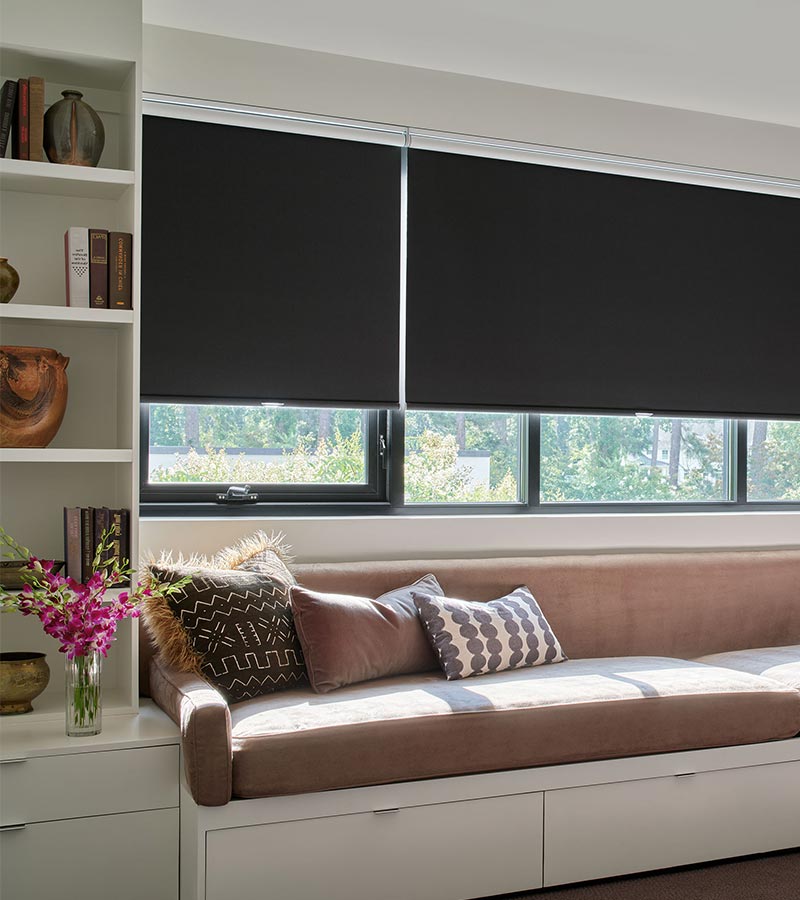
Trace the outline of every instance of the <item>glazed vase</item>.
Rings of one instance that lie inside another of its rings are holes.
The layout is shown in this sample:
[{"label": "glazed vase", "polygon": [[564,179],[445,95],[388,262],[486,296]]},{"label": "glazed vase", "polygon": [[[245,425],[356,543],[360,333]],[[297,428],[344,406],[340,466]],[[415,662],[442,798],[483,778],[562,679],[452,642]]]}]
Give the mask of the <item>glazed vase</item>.
[{"label": "glazed vase", "polygon": [[44,116],[44,149],[49,160],[53,163],[81,166],[97,166],[103,150],[105,141],[104,126],[98,114],[89,104],[82,100],[82,93],[76,90],[67,90],[62,92],[63,99],[49,107]]},{"label": "glazed vase", "polygon": [[42,693],[49,682],[50,672],[44,653],[32,652],[2,652],[0,656],[0,715],[12,715],[32,712],[32,701]]},{"label": "glazed vase", "polygon": [[0,257],[0,303],[9,303],[17,291],[20,283],[20,276],[16,269],[9,263],[7,258]]},{"label": "glazed vase", "polygon": [[0,447],[29,448],[42,448],[48,446],[60,428],[66,409],[68,394],[68,386],[66,370],[69,359],[53,349],[40,347],[0,346]]},{"label": "glazed vase", "polygon": [[101,678],[102,674],[102,655],[97,651],[92,651],[88,654],[65,660],[66,704],[66,735],[71,736],[85,736],[99,734],[102,728]]}]

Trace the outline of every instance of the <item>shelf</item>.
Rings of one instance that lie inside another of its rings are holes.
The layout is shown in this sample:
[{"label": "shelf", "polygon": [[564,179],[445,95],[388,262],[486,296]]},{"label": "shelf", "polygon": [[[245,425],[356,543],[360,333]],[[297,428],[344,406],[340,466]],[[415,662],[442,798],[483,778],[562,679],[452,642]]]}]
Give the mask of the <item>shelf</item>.
[{"label": "shelf", "polygon": [[131,463],[133,459],[132,449],[104,449],[92,448],[88,449],[64,448],[0,448],[0,462],[7,463],[18,462],[27,463],[38,462],[61,463]]},{"label": "shelf", "polygon": [[4,190],[99,199],[119,199],[134,183],[134,172],[125,170],[62,165],[45,162],[11,159],[0,159],[0,189]]},{"label": "shelf", "polygon": [[[13,728],[18,726],[27,727],[46,722],[62,722],[62,727],[65,719],[65,701],[63,690],[58,691],[46,691],[32,701],[33,711],[25,714],[2,717],[3,731],[6,727]],[[130,697],[120,688],[103,689],[103,718],[114,716],[135,714],[136,710],[131,705]],[[53,656],[49,660],[50,666],[63,665],[64,657],[54,648]],[[7,734],[3,734],[4,742]]]},{"label": "shelf", "polygon": [[132,310],[109,310],[47,305],[23,304],[0,304],[0,321],[10,321],[28,323],[53,324],[69,326],[121,327],[133,325],[134,318]]}]

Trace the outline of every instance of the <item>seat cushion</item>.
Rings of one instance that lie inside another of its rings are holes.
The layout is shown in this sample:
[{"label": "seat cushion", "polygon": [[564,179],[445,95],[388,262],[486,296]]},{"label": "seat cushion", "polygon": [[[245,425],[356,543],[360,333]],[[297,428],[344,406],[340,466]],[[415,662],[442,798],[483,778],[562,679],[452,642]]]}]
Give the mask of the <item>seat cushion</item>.
[{"label": "seat cushion", "polygon": [[659,657],[621,657],[567,661],[562,664],[492,673],[470,681],[447,681],[438,673],[390,678],[349,686],[322,696],[304,687],[231,705],[234,797],[251,798],[615,757],[750,743],[790,737],[800,732],[800,693],[769,679],[699,663]]},{"label": "seat cushion", "polygon": [[707,664],[766,677],[800,691],[800,645],[762,648],[721,653],[701,657],[698,661]]}]

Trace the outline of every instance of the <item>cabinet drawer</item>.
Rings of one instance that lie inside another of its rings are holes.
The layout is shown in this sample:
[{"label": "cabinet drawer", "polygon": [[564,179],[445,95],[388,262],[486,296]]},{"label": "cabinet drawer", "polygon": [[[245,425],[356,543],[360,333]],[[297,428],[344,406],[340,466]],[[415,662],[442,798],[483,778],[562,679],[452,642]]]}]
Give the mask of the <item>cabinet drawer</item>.
[{"label": "cabinet drawer", "polygon": [[39,900],[74,897],[89,900],[177,900],[178,882],[178,843],[179,821],[177,808],[144,812],[36,824],[17,831],[0,831],[0,896],[9,900]]},{"label": "cabinet drawer", "polygon": [[551,791],[545,795],[544,885],[548,886],[800,846],[800,763],[785,763]]},{"label": "cabinet drawer", "polygon": [[179,806],[179,750],[176,745],[150,748],[79,753],[59,756],[37,757],[0,763],[0,824],[4,825],[45,821]]},{"label": "cabinet drawer", "polygon": [[477,800],[212,831],[207,834],[206,900],[265,900],[377,900],[462,900],[541,887],[542,794],[528,794]]}]

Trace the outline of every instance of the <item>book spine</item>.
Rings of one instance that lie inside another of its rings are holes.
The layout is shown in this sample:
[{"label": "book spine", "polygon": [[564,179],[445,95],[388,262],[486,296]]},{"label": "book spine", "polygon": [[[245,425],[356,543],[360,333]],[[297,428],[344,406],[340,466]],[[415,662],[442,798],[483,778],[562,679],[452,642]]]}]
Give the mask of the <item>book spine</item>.
[{"label": "book spine", "polygon": [[91,308],[105,309],[109,307],[108,298],[108,288],[109,284],[108,273],[108,231],[100,229],[89,229],[89,295]]},{"label": "book spine", "polygon": [[66,287],[67,306],[89,308],[90,289],[89,274],[89,233],[87,228],[70,227],[65,233]]},{"label": "book spine", "polygon": [[124,232],[109,232],[109,309],[132,309],[132,235]]},{"label": "book spine", "polygon": [[0,95],[0,158],[5,157],[10,136],[17,93],[17,82],[12,80],[6,80],[3,86]]},{"label": "book spine", "polygon": [[35,161],[44,161],[43,140],[43,124],[45,97],[45,83],[43,78],[36,76],[32,76],[29,79],[29,159]]},{"label": "book spine", "polygon": [[87,582],[92,574],[94,554],[94,512],[93,508],[81,508],[81,528],[82,542],[81,540],[82,552],[81,579],[83,583]]},{"label": "book spine", "polygon": [[[122,509],[121,514],[120,556],[119,559],[130,561],[130,512],[126,509]],[[130,580],[126,578],[119,584],[126,586],[130,586]]]},{"label": "book spine", "polygon": [[12,134],[12,154],[15,159],[25,160],[29,159],[29,85],[27,79],[18,79],[18,85],[16,103],[16,112],[14,126]]},{"label": "book spine", "polygon": [[110,521],[113,531],[111,556],[110,561],[113,568],[117,568],[122,558],[123,547],[122,546],[122,532],[123,510],[119,509],[114,509],[110,511]]},{"label": "book spine", "polygon": [[67,575],[76,580],[80,580],[82,572],[81,529],[81,512],[79,508],[72,508],[64,507],[64,555]]},{"label": "book spine", "polygon": [[[108,530],[110,522],[110,510],[104,507],[94,509],[94,544],[93,553],[96,555],[102,541],[104,533]],[[101,567],[105,567],[110,558],[110,553],[106,552],[101,558],[100,563]]]}]

